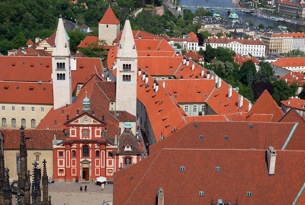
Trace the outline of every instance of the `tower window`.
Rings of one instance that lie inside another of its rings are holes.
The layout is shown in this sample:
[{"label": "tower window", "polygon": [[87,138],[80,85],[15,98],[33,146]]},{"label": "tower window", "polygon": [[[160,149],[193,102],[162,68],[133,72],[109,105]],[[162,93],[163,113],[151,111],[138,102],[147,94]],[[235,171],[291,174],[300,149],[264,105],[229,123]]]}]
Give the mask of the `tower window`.
[{"label": "tower window", "polygon": [[123,75],[123,81],[126,82],[130,82],[131,80],[131,75]]},{"label": "tower window", "polygon": [[65,74],[59,73],[61,74],[57,74],[57,80],[65,80]]},{"label": "tower window", "polygon": [[97,150],[96,152],[96,156],[97,158],[100,157],[100,151]]},{"label": "tower window", "polygon": [[11,126],[14,128],[16,128],[16,119],[14,118],[12,118],[11,122]]},{"label": "tower window", "polygon": [[65,69],[65,63],[57,63],[57,69]]},{"label": "tower window", "polygon": [[131,71],[131,64],[123,64],[123,71]]},{"label": "tower window", "polygon": [[72,158],[76,158],[76,151],[74,149],[72,152]]}]

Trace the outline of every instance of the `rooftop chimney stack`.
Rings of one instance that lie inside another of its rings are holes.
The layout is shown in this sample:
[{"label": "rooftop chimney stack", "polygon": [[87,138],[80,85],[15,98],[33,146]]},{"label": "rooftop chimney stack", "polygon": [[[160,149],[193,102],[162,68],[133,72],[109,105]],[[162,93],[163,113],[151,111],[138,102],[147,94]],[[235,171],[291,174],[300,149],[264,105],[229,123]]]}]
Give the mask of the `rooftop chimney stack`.
[{"label": "rooftop chimney stack", "polygon": [[155,91],[156,92],[158,92],[159,86],[158,82],[156,82]]},{"label": "rooftop chimney stack", "polygon": [[268,151],[267,149],[267,154],[268,170],[268,174],[270,175],[274,175],[275,173],[276,158],[277,154],[274,148],[275,147],[269,146]]},{"label": "rooftop chimney stack", "polygon": [[186,62],[186,66],[189,66],[189,59],[187,59]]},{"label": "rooftop chimney stack", "polygon": [[146,80],[145,79],[145,75],[146,77],[145,72],[143,72],[142,77],[142,81]]},{"label": "rooftop chimney stack", "polygon": [[157,192],[157,205],[164,205],[165,204],[164,201],[164,192],[162,187],[160,187]]},{"label": "rooftop chimney stack", "polygon": [[[214,81],[216,85],[218,83],[218,77],[219,76],[215,75],[215,78]],[[216,86],[216,87],[217,87],[218,86]]]},{"label": "rooftop chimney stack", "polygon": [[164,82],[163,80],[162,85],[165,89],[166,85],[165,80]]},{"label": "rooftop chimney stack", "polygon": [[186,57],[184,55],[182,62],[184,64],[186,64]]},{"label": "rooftop chimney stack", "polygon": [[145,84],[147,84],[149,79],[148,76],[148,74],[146,74],[145,77]]},{"label": "rooftop chimney stack", "polygon": [[204,76],[204,67],[202,67],[201,74],[201,76]]},{"label": "rooftop chimney stack", "polygon": [[228,94],[228,95],[229,100],[232,96],[232,87],[233,86],[229,85]]},{"label": "rooftop chimney stack", "polygon": [[252,107],[251,101],[250,103],[249,101],[248,107],[248,111],[250,111]]},{"label": "rooftop chimney stack", "polygon": [[158,80],[154,79],[153,90],[155,90],[157,81]]},{"label": "rooftop chimney stack", "polygon": [[141,76],[141,68],[138,68],[138,76]]},{"label": "rooftop chimney stack", "polygon": [[241,108],[243,105],[243,96],[241,95],[239,95],[238,100],[238,108]]},{"label": "rooftop chimney stack", "polygon": [[192,63],[192,68],[190,69],[194,70],[195,66],[195,62],[193,60]]},{"label": "rooftop chimney stack", "polygon": [[218,79],[217,88],[221,88],[222,80],[219,76]]}]

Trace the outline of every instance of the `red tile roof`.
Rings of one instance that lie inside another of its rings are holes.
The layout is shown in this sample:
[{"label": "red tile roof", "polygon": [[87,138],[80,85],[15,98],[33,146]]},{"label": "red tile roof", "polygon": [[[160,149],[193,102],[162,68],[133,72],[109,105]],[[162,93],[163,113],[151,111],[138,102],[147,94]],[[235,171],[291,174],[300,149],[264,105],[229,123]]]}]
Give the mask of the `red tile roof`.
[{"label": "red tile roof", "polygon": [[191,51],[187,52],[185,55],[189,60],[190,58],[194,60],[201,61],[203,64],[204,60],[204,57],[195,52]]},{"label": "red tile roof", "polygon": [[146,109],[149,120],[151,124],[155,139],[158,141],[162,138],[159,137],[162,135],[166,138],[174,130],[180,129],[182,127],[186,124],[184,117],[186,115],[179,105],[174,100],[170,98],[161,84],[158,85],[159,89],[156,93],[153,89],[154,79],[149,76],[148,84],[142,81],[142,74],[137,79],[137,96],[138,100],[142,102]]},{"label": "red tile roof", "polygon": [[224,115],[204,115],[202,116],[189,116],[185,117],[185,118],[188,123],[197,122],[214,122],[225,121],[229,121],[227,117]]},{"label": "red tile roof", "polygon": [[[54,134],[55,135],[57,140],[62,140],[64,139],[64,135],[62,131],[63,130],[38,130],[28,129],[30,130],[24,129],[25,137],[29,137],[31,139],[26,141],[27,150],[28,149],[33,150],[52,150],[52,142],[54,138]],[[20,130],[11,130],[7,129],[9,130],[1,130],[1,132],[4,137],[4,149],[9,150],[19,150],[20,146]]]},{"label": "red tile roof", "polygon": [[[194,121],[169,136],[161,142],[150,146],[150,153],[154,153],[163,148],[186,148],[190,149],[194,148],[197,149],[201,148],[208,149],[268,149],[269,146],[273,146],[277,150],[283,147],[290,133],[293,129],[294,123],[292,122],[271,123],[259,122],[224,122],[226,121],[218,122],[198,122]],[[201,140],[200,136],[204,137]]]},{"label": "red tile roof", "polygon": [[305,83],[305,74],[298,72],[292,72],[291,70],[291,72],[278,79],[279,80],[283,80],[288,83],[289,87],[290,86],[294,83],[298,83],[296,84],[300,87],[303,87]]},{"label": "red tile roof", "polygon": [[197,36],[194,32],[190,32],[189,35],[188,42],[198,42],[198,40]]},{"label": "red tile roof", "polygon": [[264,45],[266,44],[262,41],[258,39],[248,39],[234,38],[222,37],[220,38],[216,36],[217,37],[209,37],[209,38],[204,40],[205,43],[221,43],[225,44],[229,43],[236,42],[243,44],[256,45]]},{"label": "red tile roof", "polygon": [[[269,176],[266,160],[266,151],[253,149],[249,150],[213,150],[194,149],[164,148],[159,152],[136,164],[127,169],[115,173],[114,178],[114,204],[144,204],[151,205],[156,204],[156,194],[158,189],[162,187],[164,191],[164,200],[166,204],[210,204],[213,200],[215,205],[218,199],[222,199],[227,205],[229,202],[241,204],[292,204],[305,181],[305,177],[303,167],[305,167],[305,151],[277,151],[275,171],[275,175]],[[203,197],[199,197],[199,191],[204,193]],[[181,166],[184,166],[184,171],[180,171]],[[217,166],[220,171],[215,171]],[[251,196],[246,195],[251,191]]]},{"label": "red tile roof", "polygon": [[90,45],[97,44],[98,42],[98,37],[96,36],[86,36],[84,40],[83,39],[77,47],[80,48],[86,48]]},{"label": "red tile roof", "polygon": [[297,109],[300,110],[301,110],[305,111],[305,101],[304,99],[296,98],[289,98],[288,100],[282,101],[281,102],[284,106]]},{"label": "red tile roof", "polygon": [[259,62],[257,59],[252,57],[252,58],[247,56],[243,56],[240,54],[236,54],[234,57],[234,62],[239,64],[240,65],[241,65],[247,61],[250,60],[254,62],[256,64],[260,63]]},{"label": "red tile roof", "polygon": [[291,150],[304,150],[305,144],[304,138],[305,128],[305,120],[294,110],[296,109],[290,109],[280,120],[279,122],[291,122],[295,123],[295,129],[292,133],[292,137],[288,144],[286,149]]},{"label": "red tile roof", "polygon": [[280,107],[278,106],[272,97],[267,90],[265,90],[255,103],[252,108],[248,113],[248,114],[247,118],[251,117],[252,114],[271,114],[273,115],[272,120],[272,122],[276,122],[280,120],[283,116],[284,114]]},{"label": "red tile roof", "polygon": [[120,23],[120,22],[117,18],[110,6],[109,6],[106,11],[99,23],[100,24],[114,24],[116,25]]},{"label": "red tile roof", "polygon": [[300,67],[305,66],[305,57],[294,57],[292,58],[280,58],[277,60],[271,63],[273,65],[280,67]]},{"label": "red tile roof", "polygon": [[290,33],[263,33],[262,35],[266,37],[281,38],[289,37],[294,38],[305,38],[305,33],[303,32],[290,32],[292,33],[288,32]]},{"label": "red tile roof", "polygon": [[52,83],[46,82],[37,83],[27,82],[4,81],[0,81],[0,91],[1,89],[0,102],[3,103],[8,103],[29,104],[38,104],[53,105],[53,94],[52,89],[53,91]]},{"label": "red tile roof", "polygon": [[26,41],[26,45],[30,45],[33,46],[34,44],[34,43],[31,39],[28,39],[27,43]]}]

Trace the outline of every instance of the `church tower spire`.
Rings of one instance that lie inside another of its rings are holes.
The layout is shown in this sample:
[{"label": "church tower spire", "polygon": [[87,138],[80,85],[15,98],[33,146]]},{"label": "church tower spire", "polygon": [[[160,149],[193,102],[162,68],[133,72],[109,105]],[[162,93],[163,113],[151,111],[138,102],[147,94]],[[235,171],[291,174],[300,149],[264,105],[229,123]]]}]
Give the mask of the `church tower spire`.
[{"label": "church tower spire", "polygon": [[57,109],[67,104],[71,104],[72,94],[71,75],[70,58],[69,37],[64,27],[64,23],[62,18],[60,16],[58,23],[55,40],[55,42],[52,54],[52,67],[53,89],[53,93],[54,109]]},{"label": "church tower spire", "polygon": [[117,80],[116,99],[116,111],[126,111],[135,116],[136,116],[136,111],[137,89],[137,83],[136,74],[138,63],[138,57],[135,43],[131,27],[129,20],[126,20],[120,42],[119,41],[117,56],[117,77],[116,82]]}]

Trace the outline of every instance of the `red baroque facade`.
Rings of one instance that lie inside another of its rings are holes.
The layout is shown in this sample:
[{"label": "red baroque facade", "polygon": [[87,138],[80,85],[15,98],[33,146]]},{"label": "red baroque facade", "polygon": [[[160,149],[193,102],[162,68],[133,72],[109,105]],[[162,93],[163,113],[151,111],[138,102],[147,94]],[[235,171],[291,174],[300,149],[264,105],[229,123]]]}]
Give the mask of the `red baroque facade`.
[{"label": "red baroque facade", "polygon": [[108,153],[116,148],[108,144],[108,140],[104,135],[106,127],[106,124],[87,112],[83,112],[83,113],[66,122],[67,130],[64,130],[66,136],[65,140],[57,142],[53,152],[54,166],[54,180],[77,181],[91,181],[100,176],[105,176],[111,179],[115,169],[114,164],[114,160]]}]

